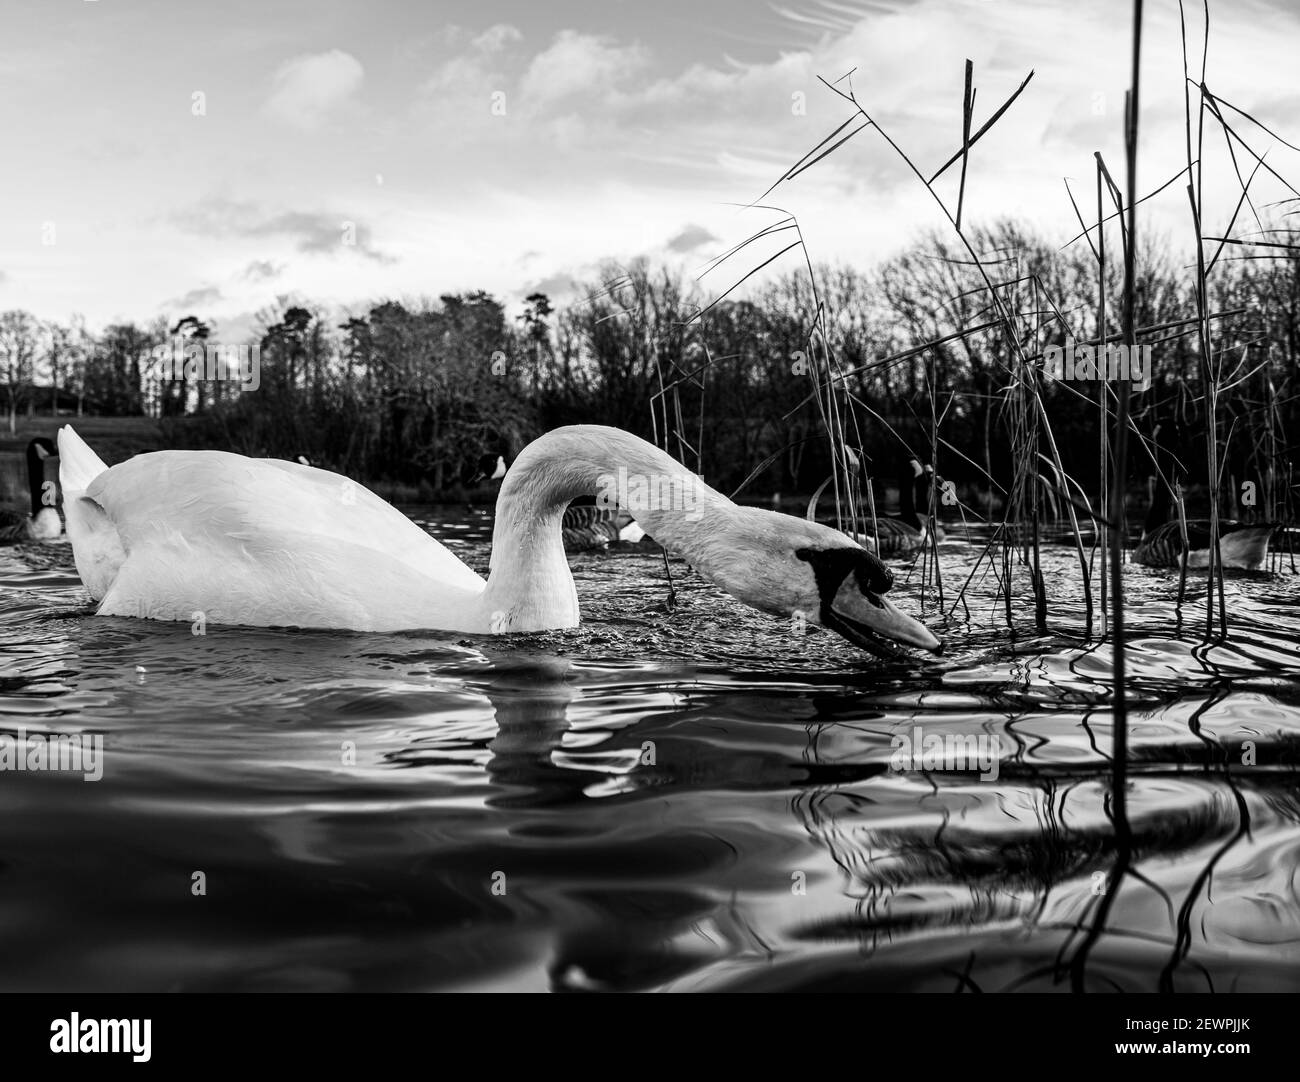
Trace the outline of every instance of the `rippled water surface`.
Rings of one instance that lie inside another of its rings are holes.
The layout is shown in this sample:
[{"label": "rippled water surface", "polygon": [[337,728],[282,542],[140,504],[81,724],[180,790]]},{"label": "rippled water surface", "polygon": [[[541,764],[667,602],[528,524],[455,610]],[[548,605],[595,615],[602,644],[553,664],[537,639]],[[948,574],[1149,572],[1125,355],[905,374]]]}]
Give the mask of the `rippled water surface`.
[{"label": "rippled water surface", "polygon": [[[677,567],[677,609],[668,612],[662,561],[639,553],[573,557],[585,623],[579,631],[491,639],[427,633],[388,635],[207,628],[91,616],[65,543],[0,550],[0,733],[103,733],[103,780],[48,773],[0,772],[0,985],[3,989],[198,990],[1064,989],[1117,857],[1110,813],[1109,651],[1084,641],[1079,575],[1070,550],[1052,549],[1047,568],[1054,634],[1010,636],[983,573],[946,627],[931,605],[926,616],[948,642],[941,658],[881,662],[833,636],[754,613]],[[1089,989],[1271,990],[1300,988],[1300,575],[1241,575],[1227,584],[1232,640],[1206,648],[1199,635],[1203,599],[1175,618],[1176,574],[1131,568],[1130,866],[1081,975]],[[986,735],[1000,751],[994,772],[890,769],[897,736],[916,737],[922,734]],[[431,530],[482,571],[488,556],[489,516],[435,513]],[[965,579],[979,549],[946,542],[940,557],[949,592]],[[917,592],[896,565],[905,606],[916,612]]]}]

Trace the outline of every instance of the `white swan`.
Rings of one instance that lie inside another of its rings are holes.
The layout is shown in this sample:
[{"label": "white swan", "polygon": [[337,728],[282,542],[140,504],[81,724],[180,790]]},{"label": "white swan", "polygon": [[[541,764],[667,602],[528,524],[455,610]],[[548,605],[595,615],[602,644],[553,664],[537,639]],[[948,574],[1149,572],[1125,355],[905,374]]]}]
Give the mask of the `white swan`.
[{"label": "white swan", "polygon": [[192,622],[200,612],[208,623],[387,631],[418,628],[489,634],[570,628],[579,624],[578,598],[562,544],[561,519],[570,499],[620,486],[617,498],[669,552],[684,557],[705,577],[752,607],[828,626],[866,649],[884,649],[884,639],[936,650],[940,643],[922,623],[902,614],[883,595],[893,582],[888,568],[834,528],[770,511],[737,506],[656,447],[620,429],[574,425],[543,435],[524,450],[507,473],[498,498],[489,577],[486,581],[379,496],[337,474],[299,464],[213,451],[165,451],[143,454],[109,469],[68,426],[59,432],[65,515],[78,571],[100,614]]}]

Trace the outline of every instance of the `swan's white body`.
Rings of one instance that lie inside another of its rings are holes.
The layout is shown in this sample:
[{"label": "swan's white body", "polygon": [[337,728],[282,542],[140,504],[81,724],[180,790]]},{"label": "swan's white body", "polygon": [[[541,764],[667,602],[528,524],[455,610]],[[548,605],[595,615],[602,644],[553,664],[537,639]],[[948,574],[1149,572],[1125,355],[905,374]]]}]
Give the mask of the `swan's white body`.
[{"label": "swan's white body", "polygon": [[[283,625],[373,631],[428,627],[459,631],[489,631],[480,609],[485,581],[400,512],[368,490],[334,473],[299,464],[214,451],[165,451],[139,456],[107,470],[68,427],[59,434],[68,527],[79,574],[102,614],[189,621],[199,612],[211,624]],[[84,491],[71,487],[85,479]]]},{"label": "swan's white body", "polygon": [[[207,623],[387,631],[418,628],[492,634],[577,626],[579,601],[563,548],[560,523],[570,499],[604,490],[613,475],[672,480],[688,505],[632,509],[647,531],[669,550],[686,556],[699,572],[742,600],[770,612],[804,612],[816,623],[819,584],[793,554],[796,547],[840,549],[854,543],[831,528],[771,512],[735,506],[662,451],[620,429],[575,425],[545,435],[527,447],[508,471],[499,494],[489,577],[486,581],[391,505],[340,474],[298,464],[215,451],[166,451],[144,454],[109,469],[68,426],[59,435],[65,515],[79,574],[102,614],[189,622],[202,616]],[[885,603],[884,607],[909,626],[897,638],[930,648],[939,645],[929,632]]]}]

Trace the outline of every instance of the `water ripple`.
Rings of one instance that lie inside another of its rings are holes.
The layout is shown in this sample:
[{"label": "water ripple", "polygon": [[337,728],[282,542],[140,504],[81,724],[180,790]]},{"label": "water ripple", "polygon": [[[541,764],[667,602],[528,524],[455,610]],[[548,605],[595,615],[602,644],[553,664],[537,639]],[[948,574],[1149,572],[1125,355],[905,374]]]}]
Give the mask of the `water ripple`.
[{"label": "water ripple", "polygon": [[[1073,553],[1049,548],[1044,568],[1053,585],[1048,631],[1006,630],[986,576],[953,604],[979,549],[950,541],[942,546],[945,606],[928,597],[924,616],[947,637],[943,655],[885,662],[863,656],[834,636],[749,611],[676,564],[672,609],[661,559],[631,552],[574,558],[585,623],[579,630],[498,638],[431,634],[368,635],[169,625],[92,617],[65,544],[0,551],[0,739],[58,733],[102,736],[105,777],[94,784],[58,772],[2,771],[0,785],[0,987],[8,989],[928,989],[1060,989],[1118,855],[1112,819],[1110,646],[1090,637]],[[1203,583],[1178,614],[1176,575],[1133,567],[1128,658],[1131,861],[1085,973],[1089,988],[1296,989],[1300,986],[1300,588],[1297,576],[1241,575],[1228,581],[1231,640],[1205,645]],[[988,758],[943,771],[896,761],[898,748],[928,737],[981,741]],[[479,513],[424,519],[475,567],[485,567],[491,519]],[[899,565],[899,590],[916,610],[918,578]]]}]

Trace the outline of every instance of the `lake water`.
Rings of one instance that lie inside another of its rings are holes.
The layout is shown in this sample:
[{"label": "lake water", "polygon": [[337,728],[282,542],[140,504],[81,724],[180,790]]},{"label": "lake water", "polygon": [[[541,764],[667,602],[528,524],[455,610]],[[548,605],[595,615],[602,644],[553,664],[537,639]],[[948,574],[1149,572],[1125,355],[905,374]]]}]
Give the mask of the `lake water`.
[{"label": "lake water", "polygon": [[[1063,990],[1115,858],[1109,799],[1109,652],[1084,640],[1078,573],[1069,549],[1048,550],[1052,635],[1009,634],[983,574],[946,628],[931,606],[925,616],[947,639],[942,657],[880,662],[832,635],[752,612],[677,566],[677,609],[667,612],[662,561],[633,553],[573,557],[585,625],[577,631],[492,639],[429,633],[387,635],[210,628],[92,617],[64,543],[0,550],[0,734],[102,733],[102,780],[49,772],[0,772],[0,988],[7,990],[723,990],[732,989]],[[1201,646],[1202,599],[1175,625],[1176,573],[1130,569],[1131,869],[1113,896],[1105,930],[1076,971],[1088,989],[1298,990],[1300,982],[1300,575],[1241,575],[1227,584],[1234,634],[1227,645]],[[897,737],[976,735],[997,752],[995,778],[969,770],[894,770]],[[490,516],[442,512],[431,530],[479,570],[486,569]],[[940,556],[948,590],[965,579],[979,549],[945,542]],[[918,611],[904,565],[895,565],[906,609]]]}]

